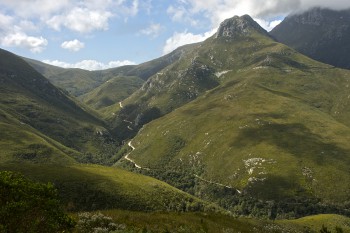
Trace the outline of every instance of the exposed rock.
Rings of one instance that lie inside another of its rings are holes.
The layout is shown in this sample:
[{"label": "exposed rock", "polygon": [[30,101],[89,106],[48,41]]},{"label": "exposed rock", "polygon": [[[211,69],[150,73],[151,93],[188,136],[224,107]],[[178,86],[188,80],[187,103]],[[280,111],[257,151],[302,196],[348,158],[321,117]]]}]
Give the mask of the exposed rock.
[{"label": "exposed rock", "polygon": [[253,31],[257,31],[266,35],[269,36],[267,32],[256,22],[248,15],[246,15],[239,17],[240,16],[235,16],[222,22],[216,34],[216,38],[222,38],[220,37],[229,38],[234,38],[242,36],[246,36],[250,35]]}]

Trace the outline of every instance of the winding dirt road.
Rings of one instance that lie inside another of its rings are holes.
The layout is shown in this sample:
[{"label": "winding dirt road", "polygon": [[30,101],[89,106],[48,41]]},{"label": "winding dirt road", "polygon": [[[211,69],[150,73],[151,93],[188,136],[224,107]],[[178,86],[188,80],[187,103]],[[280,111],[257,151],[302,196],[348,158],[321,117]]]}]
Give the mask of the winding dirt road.
[{"label": "winding dirt road", "polygon": [[133,159],[129,158],[129,156],[134,149],[135,151],[135,147],[132,145],[132,141],[129,141],[128,144],[128,146],[132,148],[132,151],[127,154],[124,158],[130,162],[133,163],[136,168],[140,169],[151,170],[148,168],[144,168],[137,164],[136,163]]}]

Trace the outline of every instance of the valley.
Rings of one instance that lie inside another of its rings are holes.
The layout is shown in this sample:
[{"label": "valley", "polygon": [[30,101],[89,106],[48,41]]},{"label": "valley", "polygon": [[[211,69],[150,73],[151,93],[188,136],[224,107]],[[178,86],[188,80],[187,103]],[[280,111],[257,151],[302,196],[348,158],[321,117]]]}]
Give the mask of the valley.
[{"label": "valley", "polygon": [[[0,171],[18,172],[34,182],[51,183],[56,189],[63,209],[77,224],[74,232],[85,232],[79,229],[83,221],[100,218],[112,224],[114,228],[103,232],[327,232],[350,232],[350,71],[314,60],[279,42],[277,35],[283,23],[270,33],[264,29],[248,15],[230,17],[223,21],[215,34],[202,42],[183,46],[166,55],[145,63],[95,71],[59,68],[0,49]],[[5,223],[0,222],[0,230],[6,232]]]}]

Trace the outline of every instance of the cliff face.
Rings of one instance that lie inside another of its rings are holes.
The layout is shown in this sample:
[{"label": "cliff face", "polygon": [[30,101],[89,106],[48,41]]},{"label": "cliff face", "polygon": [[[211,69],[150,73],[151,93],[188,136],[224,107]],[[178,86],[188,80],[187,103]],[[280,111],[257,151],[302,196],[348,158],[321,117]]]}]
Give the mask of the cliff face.
[{"label": "cliff face", "polygon": [[285,44],[314,59],[326,63],[343,68],[350,69],[350,10],[337,11],[326,9],[315,8],[301,14],[288,16],[284,21],[270,32],[271,35],[280,42]]}]

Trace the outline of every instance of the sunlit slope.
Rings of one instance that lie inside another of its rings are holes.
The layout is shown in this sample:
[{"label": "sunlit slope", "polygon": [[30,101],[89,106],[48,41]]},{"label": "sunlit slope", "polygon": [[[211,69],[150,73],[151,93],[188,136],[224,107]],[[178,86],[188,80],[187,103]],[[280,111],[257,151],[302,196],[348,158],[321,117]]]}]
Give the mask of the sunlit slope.
[{"label": "sunlit slope", "polygon": [[81,69],[73,68],[63,68],[47,64],[42,62],[27,58],[24,58],[25,61],[41,74],[49,80],[56,86],[66,91],[75,96],[79,96],[89,92],[101,85],[108,80],[114,77],[129,71],[134,67],[132,66],[126,66],[112,69],[97,71],[90,71]]},{"label": "sunlit slope", "polygon": [[96,88],[90,92],[82,95],[79,99],[94,109],[103,111],[103,108],[116,104],[128,97],[134,92],[141,87],[144,81],[140,78],[135,76],[126,77],[122,76],[120,77],[116,77],[109,80],[100,86]]},{"label": "sunlit slope", "polygon": [[[350,128],[350,97],[350,72],[338,69],[314,61],[297,53],[293,50],[266,37],[252,42],[251,38],[239,41],[222,38],[207,40],[208,46],[202,49],[210,52],[210,45],[216,45],[210,54],[217,54],[213,59],[207,54],[198,55],[198,60],[212,60],[224,56],[226,50],[233,60],[226,58],[219,61],[228,63],[222,69],[215,71],[221,73],[217,87],[207,91],[195,100],[144,126],[132,142],[135,149],[130,156],[137,164],[154,170],[153,175],[172,182],[199,195],[198,182],[205,180],[231,187],[242,195],[262,200],[313,199],[330,204],[340,204],[348,203],[350,196],[350,183],[345,181],[350,180]],[[183,186],[183,180],[164,175],[170,171],[195,180],[189,187]]]},{"label": "sunlit slope", "polygon": [[61,199],[66,209],[71,211],[94,210],[110,209],[115,208],[127,210],[150,211],[199,211],[220,209],[213,206],[209,207],[208,203],[204,202],[165,183],[147,176],[140,175],[120,169],[95,165],[79,165],[61,166],[41,165],[30,163],[0,163],[0,170],[8,170],[21,172],[26,176],[37,181],[53,183],[58,190]]},{"label": "sunlit slope", "polygon": [[339,215],[315,215],[294,220],[278,220],[274,221],[268,220],[249,218],[240,218],[224,215],[212,213],[163,213],[148,213],[120,210],[109,210],[100,212],[105,215],[111,217],[117,224],[126,224],[126,230],[140,231],[143,229],[153,232],[165,232],[170,229],[174,232],[214,232],[218,233],[235,232],[240,232],[244,233],[248,232],[271,233],[271,232],[278,233],[287,232],[300,233],[304,232],[315,233],[319,233],[323,226],[332,232],[350,232],[349,223],[350,225],[350,219]]},{"label": "sunlit slope", "polygon": [[0,109],[0,149],[1,147],[0,160],[1,163],[12,162],[30,161],[34,163],[49,164],[70,164],[75,163],[74,157],[78,157],[82,155],[78,152],[66,147],[41,133],[29,125],[19,121],[10,114]]},{"label": "sunlit slope", "polygon": [[[230,76],[227,74],[236,74],[248,70],[252,70],[257,73],[262,69],[268,66],[277,68],[288,72],[289,69],[302,70],[308,67],[319,66],[323,69],[328,67],[315,62],[305,57],[298,54],[293,50],[276,42],[254,21],[248,15],[240,17],[234,17],[223,22],[216,34],[202,43],[194,44],[192,50],[188,51],[176,62],[162,70],[152,77],[137,91],[127,99],[123,101],[124,108],[115,113],[114,124],[116,133],[124,130],[126,132],[123,136],[126,138],[133,134],[126,128],[131,125],[125,122],[132,122],[133,128],[135,132],[145,123],[151,120],[166,114],[183,105],[194,100],[208,91],[225,83]],[[140,118],[147,118],[146,119],[140,122]]]},{"label": "sunlit slope", "polygon": [[[81,152],[82,155],[90,153],[95,155],[108,154],[113,155],[114,140],[108,131],[104,122],[100,120],[83,105],[76,102],[72,97],[68,96],[59,89],[55,87],[46,79],[19,57],[4,50],[0,50],[0,80],[1,84],[0,89],[0,105],[1,109],[13,122],[6,121],[3,117],[1,122],[5,124],[14,124],[12,128],[20,127],[19,131],[26,125],[27,125],[49,138],[65,146],[77,151]],[[16,143],[8,144],[7,149],[5,142],[4,146],[7,150],[11,147],[16,150]],[[1,140],[7,141],[8,139],[5,135]],[[16,138],[21,141],[21,136]],[[109,147],[109,152],[105,153]],[[81,155],[76,158],[82,158]]]}]

